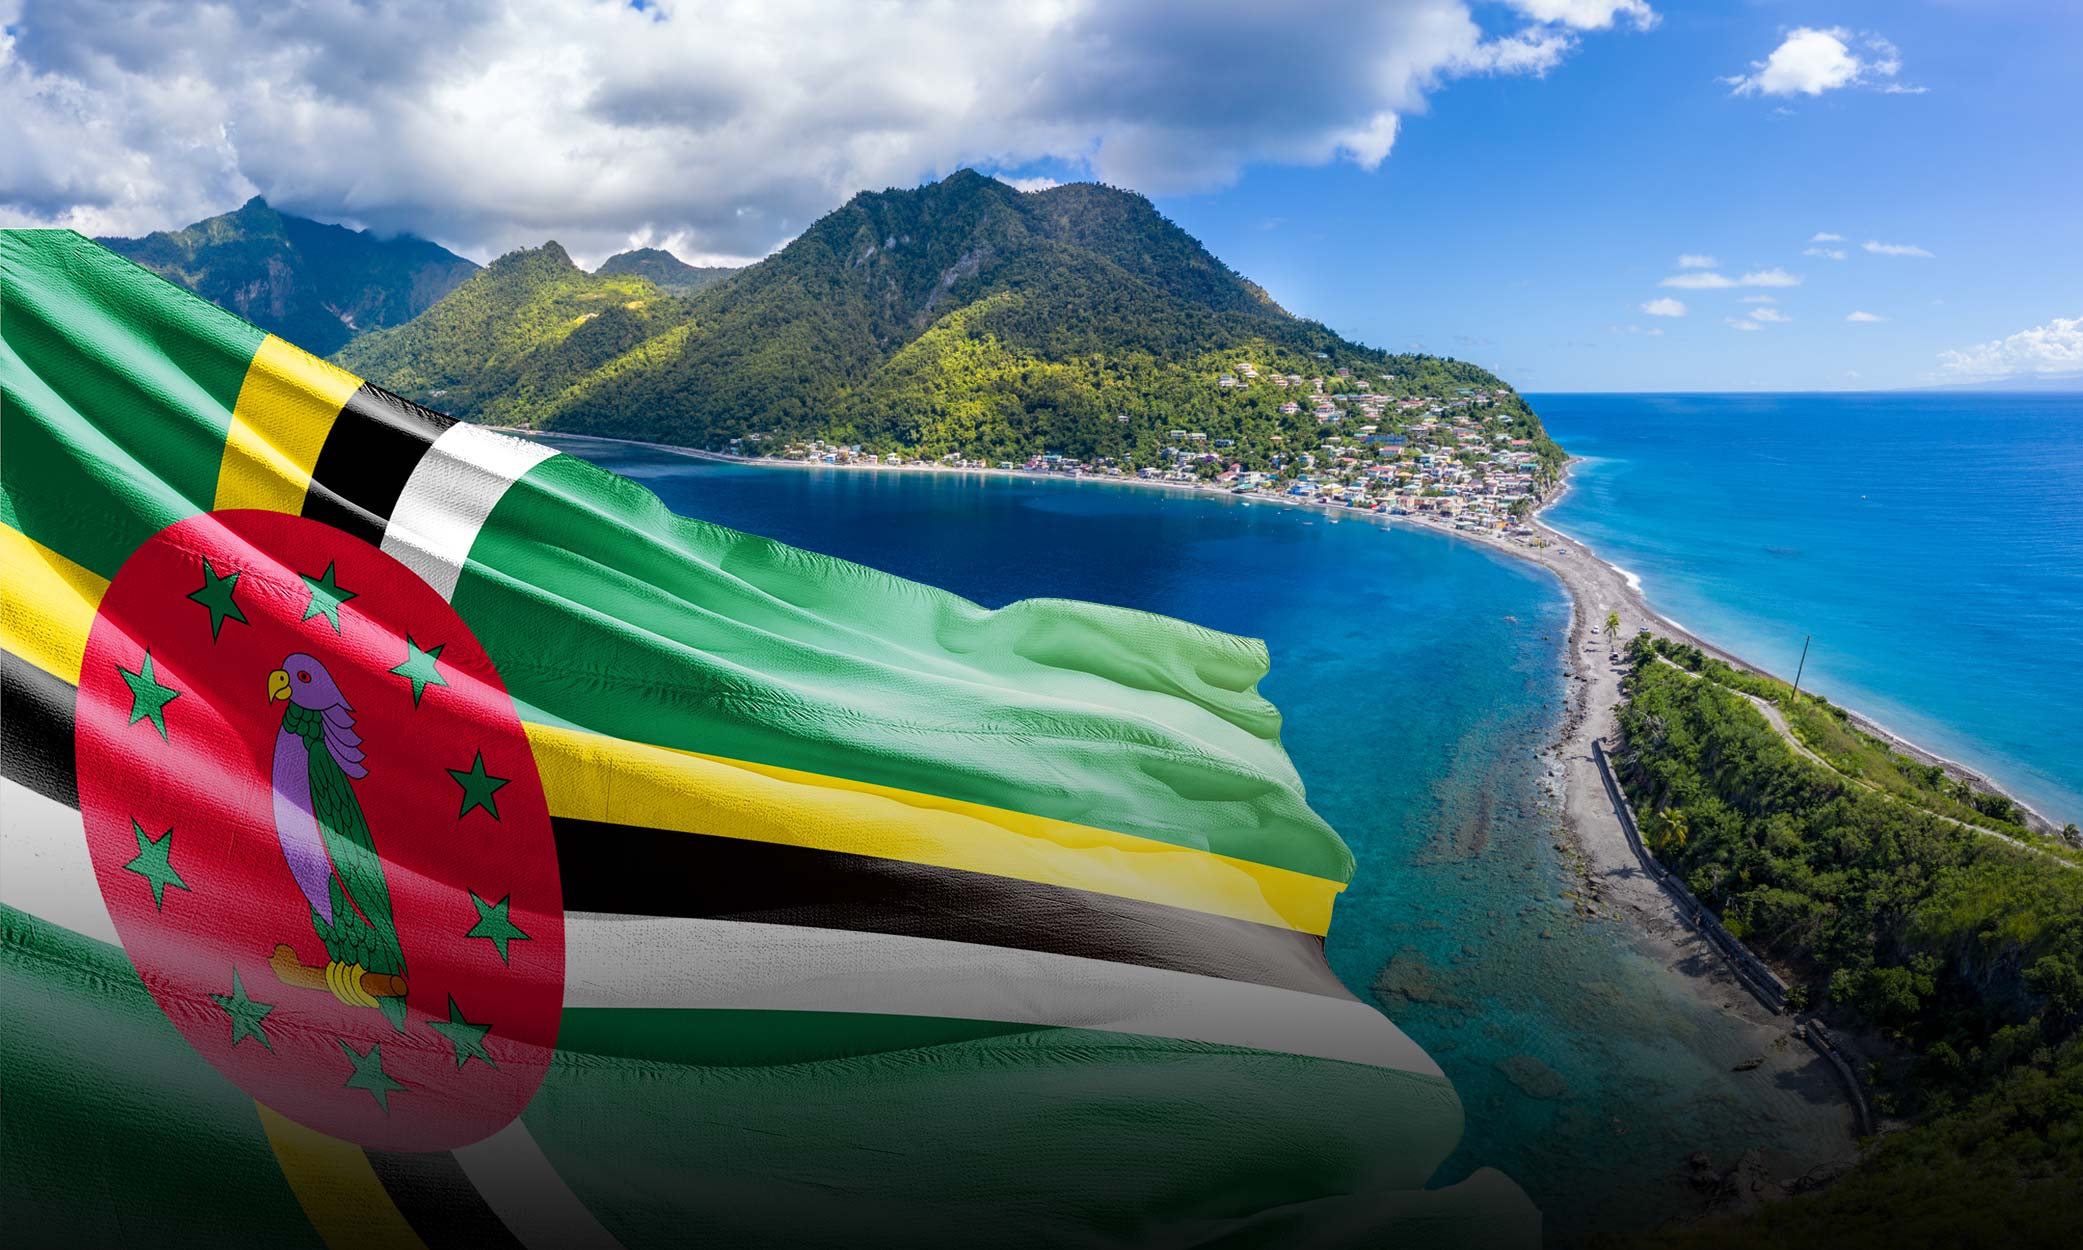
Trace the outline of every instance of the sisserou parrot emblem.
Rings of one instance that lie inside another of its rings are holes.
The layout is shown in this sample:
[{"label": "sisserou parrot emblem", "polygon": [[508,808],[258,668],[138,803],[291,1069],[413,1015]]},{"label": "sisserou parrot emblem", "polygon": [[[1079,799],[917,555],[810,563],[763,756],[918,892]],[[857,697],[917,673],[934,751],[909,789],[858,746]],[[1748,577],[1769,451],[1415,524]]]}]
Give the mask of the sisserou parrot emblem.
[{"label": "sisserou parrot emblem", "polygon": [[502,638],[492,644],[413,568],[368,540],[308,517],[251,509],[214,511],[175,522],[137,547],[102,594],[80,663],[72,741],[80,817],[106,912],[142,982],[188,1046],[275,1115],[337,1140],[388,1151],[449,1151],[497,1133],[523,1111],[549,1071],[564,1012],[564,904],[550,804],[527,728],[497,666],[538,623],[480,616]]},{"label": "sisserou parrot emblem", "polygon": [[272,962],[279,978],[288,984],[327,989],[344,1004],[377,1009],[401,1032],[406,1018],[406,962],[399,941],[389,884],[353,783],[370,776],[353,708],[324,664],[306,652],[288,655],[268,677],[268,701],[285,704],[274,746],[271,777],[274,826],[281,853],[310,909],[311,925],[328,958],[322,969],[304,966],[291,943],[278,944]]}]

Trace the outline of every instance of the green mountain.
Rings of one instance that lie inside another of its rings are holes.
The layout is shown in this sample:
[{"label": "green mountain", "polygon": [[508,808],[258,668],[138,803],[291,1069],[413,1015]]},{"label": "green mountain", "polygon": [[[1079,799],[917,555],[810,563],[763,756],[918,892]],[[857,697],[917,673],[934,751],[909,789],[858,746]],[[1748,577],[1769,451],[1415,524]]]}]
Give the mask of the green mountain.
[{"label": "green mountain", "polygon": [[721,282],[741,270],[735,267],[689,265],[663,249],[642,248],[612,256],[594,271],[597,276],[633,276],[647,279],[662,290],[674,295],[690,295]]},{"label": "green mountain", "polygon": [[279,212],[257,196],[235,211],[201,221],[179,231],[154,233],[142,238],[101,238],[97,242],[271,332],[318,354],[331,353],[365,330],[404,323],[436,304],[478,269],[474,263],[428,241],[407,235],[389,239]]},{"label": "green mountain", "polygon": [[336,361],[355,373],[448,412],[480,421],[508,424],[529,420],[590,375],[688,320],[687,302],[668,295],[643,277],[586,274],[554,240],[539,248],[510,253],[482,269],[430,309],[404,325],[363,334],[335,355]]},{"label": "green mountain", "polygon": [[[1028,194],[966,170],[931,186],[858,195],[774,255],[674,306],[655,306],[576,347],[573,327],[550,317],[469,322],[468,333],[420,333],[422,323],[463,325],[448,304],[480,305],[479,289],[514,261],[509,303],[525,310],[581,290],[575,270],[505,258],[410,326],[360,339],[339,359],[371,380],[478,419],[697,446],[720,446],[748,433],[777,438],[816,436],[877,447],[1011,459],[1044,451],[1155,463],[1173,426],[1228,440],[1247,464],[1269,460],[1277,445],[1314,447],[1321,433],[1313,416],[1278,411],[1302,392],[1263,384],[1224,389],[1216,381],[1243,361],[1270,375],[1325,376],[1327,389],[1450,396],[1457,387],[1502,388],[1492,374],[1458,361],[1377,352],[1289,314],[1135,194],[1083,183]],[[1526,436],[1540,435],[1531,411],[1508,391],[1502,413]],[[595,356],[609,338],[627,344],[613,357]]]}]

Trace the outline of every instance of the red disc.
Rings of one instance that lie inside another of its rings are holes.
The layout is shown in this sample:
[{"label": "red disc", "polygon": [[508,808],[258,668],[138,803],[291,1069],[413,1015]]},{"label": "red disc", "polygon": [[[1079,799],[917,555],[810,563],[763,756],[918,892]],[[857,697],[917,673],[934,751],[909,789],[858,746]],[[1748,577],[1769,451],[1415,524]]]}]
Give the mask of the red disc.
[{"label": "red disc", "polygon": [[564,959],[563,909],[552,824],[527,737],[494,666],[452,607],[402,563],[357,538],[313,520],[257,510],[195,516],[161,531],[127,560],[102,600],[81,668],[76,731],[80,807],[101,891],[131,961],[170,1021],[218,1070],[271,1109],[334,1137],[386,1149],[448,1150],[494,1134],[525,1108],[546,1072],[561,1017]]}]

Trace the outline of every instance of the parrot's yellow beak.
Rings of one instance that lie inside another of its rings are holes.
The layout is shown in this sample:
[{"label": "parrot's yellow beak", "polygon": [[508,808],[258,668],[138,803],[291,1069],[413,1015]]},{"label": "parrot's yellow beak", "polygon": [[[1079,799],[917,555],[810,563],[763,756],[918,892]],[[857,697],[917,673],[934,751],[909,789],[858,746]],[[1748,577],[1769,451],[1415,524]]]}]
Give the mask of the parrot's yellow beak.
[{"label": "parrot's yellow beak", "polygon": [[284,670],[278,669],[270,673],[268,681],[268,688],[270,703],[290,697],[291,685],[289,676]]}]

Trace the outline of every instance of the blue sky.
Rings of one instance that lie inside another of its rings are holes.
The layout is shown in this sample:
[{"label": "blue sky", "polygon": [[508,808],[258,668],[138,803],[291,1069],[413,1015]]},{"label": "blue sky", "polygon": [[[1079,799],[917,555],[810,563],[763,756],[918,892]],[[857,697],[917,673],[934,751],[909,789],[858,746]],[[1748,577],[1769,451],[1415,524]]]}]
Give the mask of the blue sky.
[{"label": "blue sky", "polygon": [[[1980,377],[2018,358],[1971,356],[1965,369],[1945,369],[1940,356],[2083,314],[2083,4],[1785,3],[1666,5],[1654,30],[1595,38],[1542,78],[1479,78],[1453,83],[1406,123],[1381,167],[1252,168],[1233,188],[1158,199],[1162,209],[1290,307],[1373,344],[1463,356],[1495,368],[1525,390],[1695,390],[1887,388]],[[1745,72],[1802,26],[1878,32],[1900,51],[1895,83],[1925,88],[1920,94],[1849,85],[1812,95],[1737,95],[1721,79]],[[1662,286],[1686,255],[1710,257],[1725,278],[1777,268],[1800,279],[1799,286],[1690,289]],[[1920,247],[1929,257],[1868,252],[1866,242]],[[1674,298],[1685,316],[1649,316],[1644,304]],[[1788,320],[1753,320],[1761,308]]]},{"label": "blue sky", "polygon": [[951,0],[448,0],[0,0],[0,225],[65,225],[93,234],[143,234],[227,211],[253,195],[322,220],[426,236],[480,261],[555,237],[585,264],[632,246],[665,246],[693,263],[744,263],[772,251],[858,191],[915,184],[970,165],[1016,181],[1091,178],[1138,190],[1289,307],[1369,343],[1476,359],[1528,390],[1881,388],[2083,372],[2083,6],[2064,0]]}]

